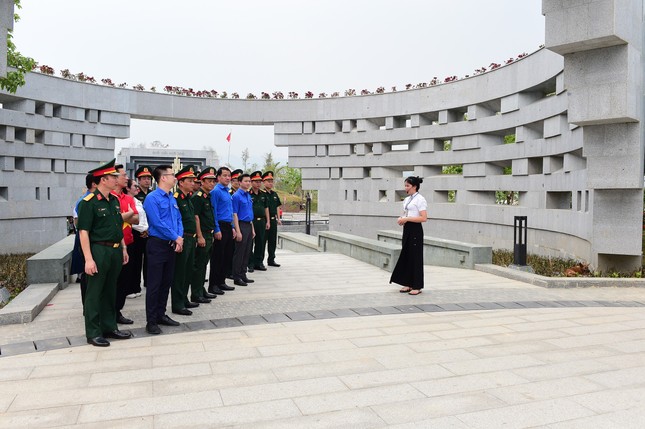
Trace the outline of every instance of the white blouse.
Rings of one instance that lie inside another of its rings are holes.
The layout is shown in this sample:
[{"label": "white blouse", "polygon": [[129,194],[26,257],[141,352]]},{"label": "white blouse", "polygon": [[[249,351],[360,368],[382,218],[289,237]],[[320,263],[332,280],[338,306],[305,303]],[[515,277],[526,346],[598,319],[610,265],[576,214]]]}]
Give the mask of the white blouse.
[{"label": "white blouse", "polygon": [[136,231],[142,233],[148,230],[148,226],[147,217],[144,209],[142,203],[138,199],[133,197],[134,201],[135,201],[135,205],[139,214],[139,221],[138,225],[132,225],[132,228]]},{"label": "white blouse", "polygon": [[420,213],[422,211],[427,211],[427,200],[418,192],[414,194],[405,198],[403,202],[404,213],[403,217],[416,217],[421,216]]}]

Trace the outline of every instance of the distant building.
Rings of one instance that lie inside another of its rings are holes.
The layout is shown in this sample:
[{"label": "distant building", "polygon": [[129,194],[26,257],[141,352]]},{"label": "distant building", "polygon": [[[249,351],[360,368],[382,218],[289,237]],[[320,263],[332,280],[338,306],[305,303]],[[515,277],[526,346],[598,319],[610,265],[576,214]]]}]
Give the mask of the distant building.
[{"label": "distant building", "polygon": [[120,150],[117,156],[117,164],[124,164],[128,177],[134,177],[134,173],[139,166],[143,165],[147,165],[153,168],[161,164],[172,165],[176,157],[182,165],[195,165],[200,170],[206,166],[210,166],[219,167],[219,158],[215,150],[190,150],[169,148],[147,147],[125,147]]}]

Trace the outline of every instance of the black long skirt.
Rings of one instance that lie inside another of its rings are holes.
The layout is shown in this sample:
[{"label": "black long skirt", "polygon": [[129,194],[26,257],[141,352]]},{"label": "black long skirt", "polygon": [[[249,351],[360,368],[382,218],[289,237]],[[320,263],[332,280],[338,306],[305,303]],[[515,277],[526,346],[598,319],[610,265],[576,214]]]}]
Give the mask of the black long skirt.
[{"label": "black long skirt", "polygon": [[394,283],[414,289],[424,289],[423,252],[423,241],[424,235],[421,223],[408,222],[404,224],[402,240],[402,251],[390,279],[390,283]]}]

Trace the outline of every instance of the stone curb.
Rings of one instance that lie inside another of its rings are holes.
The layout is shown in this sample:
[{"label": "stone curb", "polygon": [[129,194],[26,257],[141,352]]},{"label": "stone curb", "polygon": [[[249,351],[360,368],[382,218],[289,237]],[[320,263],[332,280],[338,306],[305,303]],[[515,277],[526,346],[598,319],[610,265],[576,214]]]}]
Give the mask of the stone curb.
[{"label": "stone curb", "polygon": [[17,324],[31,322],[54,296],[58,291],[58,283],[41,283],[30,285],[4,307],[0,311],[0,325]]},{"label": "stone curb", "polygon": [[584,277],[560,277],[556,278],[543,276],[496,265],[492,264],[475,264],[475,270],[491,274],[510,279],[519,281],[546,288],[579,288],[602,287],[632,287],[645,288],[645,279],[629,278],[606,278]]},{"label": "stone curb", "polygon": [[[592,307],[645,307],[645,302],[633,301],[511,301],[513,302],[448,303],[350,308],[327,310],[297,311],[293,312],[243,316],[219,319],[194,321],[183,323],[178,327],[163,327],[164,333],[169,334],[227,328],[300,321],[396,314],[445,312],[460,311],[479,311],[508,309],[559,308]],[[8,356],[87,345],[85,338],[78,336],[70,336],[8,344],[0,346],[0,358]],[[137,328],[130,330],[135,338],[149,337],[144,328]]]}]

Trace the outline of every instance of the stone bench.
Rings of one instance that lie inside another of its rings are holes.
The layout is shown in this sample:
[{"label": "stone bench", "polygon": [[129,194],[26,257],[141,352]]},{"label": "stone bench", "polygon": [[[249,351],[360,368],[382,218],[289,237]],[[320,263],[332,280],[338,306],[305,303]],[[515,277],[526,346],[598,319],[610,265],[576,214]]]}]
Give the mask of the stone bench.
[{"label": "stone bench", "polygon": [[69,283],[69,277],[71,265],[72,253],[74,245],[75,235],[70,235],[29,258],[27,261],[27,285],[56,282],[61,290],[67,287]]},{"label": "stone bench", "polygon": [[318,247],[324,252],[340,253],[381,268],[387,271],[392,272],[401,252],[401,246],[381,241],[345,233],[333,231],[321,231],[318,235]]},{"label": "stone bench", "polygon": [[[492,263],[492,247],[488,246],[456,241],[436,238],[424,236],[424,264],[450,267],[474,269],[476,264],[488,264]],[[396,245],[401,247],[402,241],[402,231],[385,230],[377,232],[377,237],[379,241]]]},{"label": "stone bench", "polygon": [[280,231],[278,234],[278,239],[277,244],[278,248],[292,251],[297,253],[308,252],[317,252],[319,251],[317,235],[308,235],[304,233],[294,232],[284,232]]},{"label": "stone bench", "polygon": [[0,325],[17,324],[32,322],[34,319],[57,292],[59,287],[57,283],[42,283],[40,284],[31,284],[10,302],[4,308],[0,309]]}]

